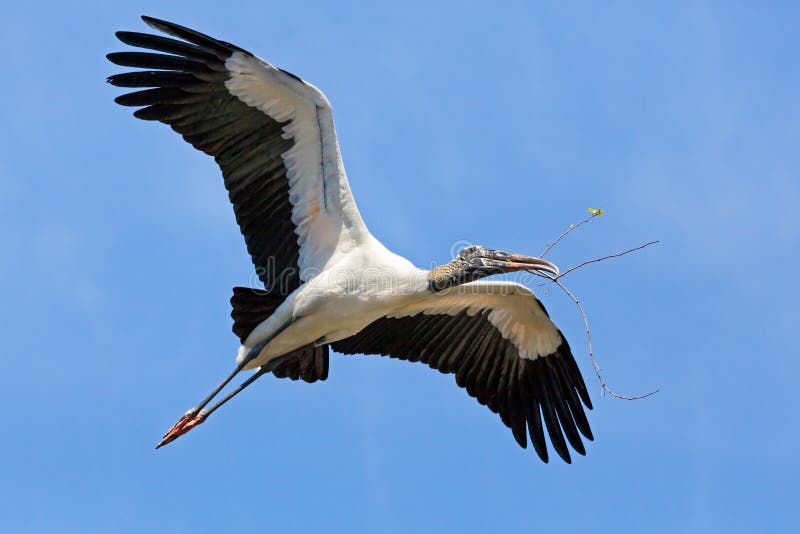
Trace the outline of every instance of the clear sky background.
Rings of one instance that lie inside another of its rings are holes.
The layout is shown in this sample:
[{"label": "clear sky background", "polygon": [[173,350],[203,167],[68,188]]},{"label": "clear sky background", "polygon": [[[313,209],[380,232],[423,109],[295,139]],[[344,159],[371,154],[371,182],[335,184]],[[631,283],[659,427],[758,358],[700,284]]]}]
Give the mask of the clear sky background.
[{"label": "clear sky background", "polygon": [[[5,532],[487,532],[786,532],[796,520],[798,428],[797,264],[800,259],[800,119],[799,8],[792,2],[620,2],[434,2],[389,4],[336,2],[19,2],[3,6],[0,165],[0,314],[3,386],[0,395],[0,528]],[[571,465],[540,462],[531,449],[521,450],[498,418],[457,388],[453,379],[420,365],[374,357],[332,356],[329,380],[312,385],[266,377],[190,435],[159,451],[152,449],[163,432],[231,369],[238,344],[228,315],[231,286],[248,284],[252,269],[215,165],[162,125],[138,121],[112,101],[121,92],[103,80],[122,69],[106,62],[105,53],[124,49],[112,33],[122,29],[144,31],[141,13],[172,20],[245,47],[322,87],[333,104],[343,154],[356,199],[371,231],[390,248],[423,267],[450,259],[452,245],[460,240],[532,254],[591,206],[607,212],[560,245],[550,257],[563,267],[658,238],[662,244],[632,256],[580,270],[566,280],[590,312],[595,348],[610,386],[629,395],[662,389],[647,401],[627,402],[601,396],[587,356],[581,317],[566,297],[534,287],[571,342],[596,406],[589,416],[597,440]]]}]

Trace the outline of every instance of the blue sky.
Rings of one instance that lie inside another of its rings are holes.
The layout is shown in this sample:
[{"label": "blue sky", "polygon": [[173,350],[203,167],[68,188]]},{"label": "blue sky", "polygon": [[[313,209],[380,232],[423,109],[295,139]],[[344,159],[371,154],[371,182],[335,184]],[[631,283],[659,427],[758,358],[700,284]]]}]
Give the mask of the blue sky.
[{"label": "blue sky", "polygon": [[[0,42],[5,53],[0,138],[0,302],[3,348],[0,530],[11,532],[213,532],[256,529],[277,532],[464,532],[477,531],[742,532],[786,530],[800,470],[797,458],[797,280],[792,265],[799,261],[800,80],[796,4],[743,2],[584,3],[482,2],[376,4],[284,2],[133,2],[44,2],[6,7]],[[582,218],[590,205],[607,213],[557,247],[550,258],[563,266],[660,238],[659,247],[577,272],[567,280],[590,312],[595,349],[610,386],[630,395],[660,388],[657,396],[631,403],[600,396],[585,348],[581,318],[564,295],[541,293],[544,304],[570,340],[596,405],[589,416],[597,440],[572,465],[540,463],[531,450],[518,449],[508,429],[446,377],[423,366],[373,357],[333,357],[329,381],[310,386],[266,377],[198,430],[158,452],[152,448],[161,434],[231,368],[238,344],[229,327],[230,287],[249,283],[251,267],[214,163],[163,126],[135,120],[111,101],[120,92],[103,81],[118,70],[103,55],[120,48],[114,30],[143,30],[140,13],[165,18],[236,43],[320,86],[331,100],[352,188],[368,226],[387,246],[422,266],[449,260],[452,243],[467,240],[503,250],[536,253],[566,225]]]}]

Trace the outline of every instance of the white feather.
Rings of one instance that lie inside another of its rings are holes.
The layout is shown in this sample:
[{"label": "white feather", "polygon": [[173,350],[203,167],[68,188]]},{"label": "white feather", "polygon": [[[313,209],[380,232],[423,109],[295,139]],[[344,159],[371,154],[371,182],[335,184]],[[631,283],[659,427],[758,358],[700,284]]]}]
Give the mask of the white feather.
[{"label": "white feather", "polygon": [[298,263],[301,280],[306,281],[325,268],[337,248],[348,249],[371,238],[352,197],[341,157],[329,102],[321,92],[312,85],[297,80],[262,59],[237,51],[224,63],[232,76],[226,83],[227,90],[245,103],[262,111],[276,121],[289,122],[284,128],[284,137],[294,139],[293,147],[282,155],[289,184],[289,199],[292,204],[292,221],[295,225],[300,251]]}]

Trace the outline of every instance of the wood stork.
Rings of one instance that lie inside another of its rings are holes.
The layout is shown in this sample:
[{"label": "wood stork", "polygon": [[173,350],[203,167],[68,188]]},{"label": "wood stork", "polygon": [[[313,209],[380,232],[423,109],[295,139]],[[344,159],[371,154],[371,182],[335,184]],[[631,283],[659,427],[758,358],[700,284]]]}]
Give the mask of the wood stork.
[{"label": "wood stork", "polygon": [[[113,86],[142,89],[115,98],[120,105],[138,107],[133,116],[166,123],[196,148],[214,157],[220,168],[236,218],[264,289],[233,288],[233,331],[241,340],[235,369],[206,399],[186,413],[165,435],[160,447],[205,421],[212,412],[265,373],[313,382],[328,377],[329,348],[344,354],[378,354],[427,364],[440,372],[454,374],[457,384],[500,417],[523,449],[529,439],[542,461],[548,461],[545,428],[556,451],[565,462],[571,462],[567,441],[579,454],[586,454],[580,435],[593,440],[583,405],[591,409],[591,402],[568,343],[531,290],[517,283],[478,280],[496,274],[522,270],[537,270],[557,274],[556,265],[542,259],[475,246],[464,249],[450,263],[426,271],[390,251],[368,232],[352,196],[340,154],[329,101],[316,87],[236,46],[170,22],[142,16],[150,27],[178,39],[136,32],[117,32],[117,37],[125,44],[158,52],[124,52],[108,54],[108,59],[118,65],[146,69],[114,75],[107,79]],[[211,406],[207,407],[237,373],[257,369],[245,382]]]}]

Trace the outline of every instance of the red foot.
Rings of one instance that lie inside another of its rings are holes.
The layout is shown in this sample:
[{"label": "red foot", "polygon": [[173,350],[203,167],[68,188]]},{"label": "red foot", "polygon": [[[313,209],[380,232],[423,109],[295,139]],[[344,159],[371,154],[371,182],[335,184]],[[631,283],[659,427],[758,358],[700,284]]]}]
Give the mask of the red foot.
[{"label": "red foot", "polygon": [[207,416],[202,412],[194,414],[189,412],[176,422],[173,426],[163,437],[163,438],[156,447],[157,449],[173,441],[196,426],[204,422]]}]

